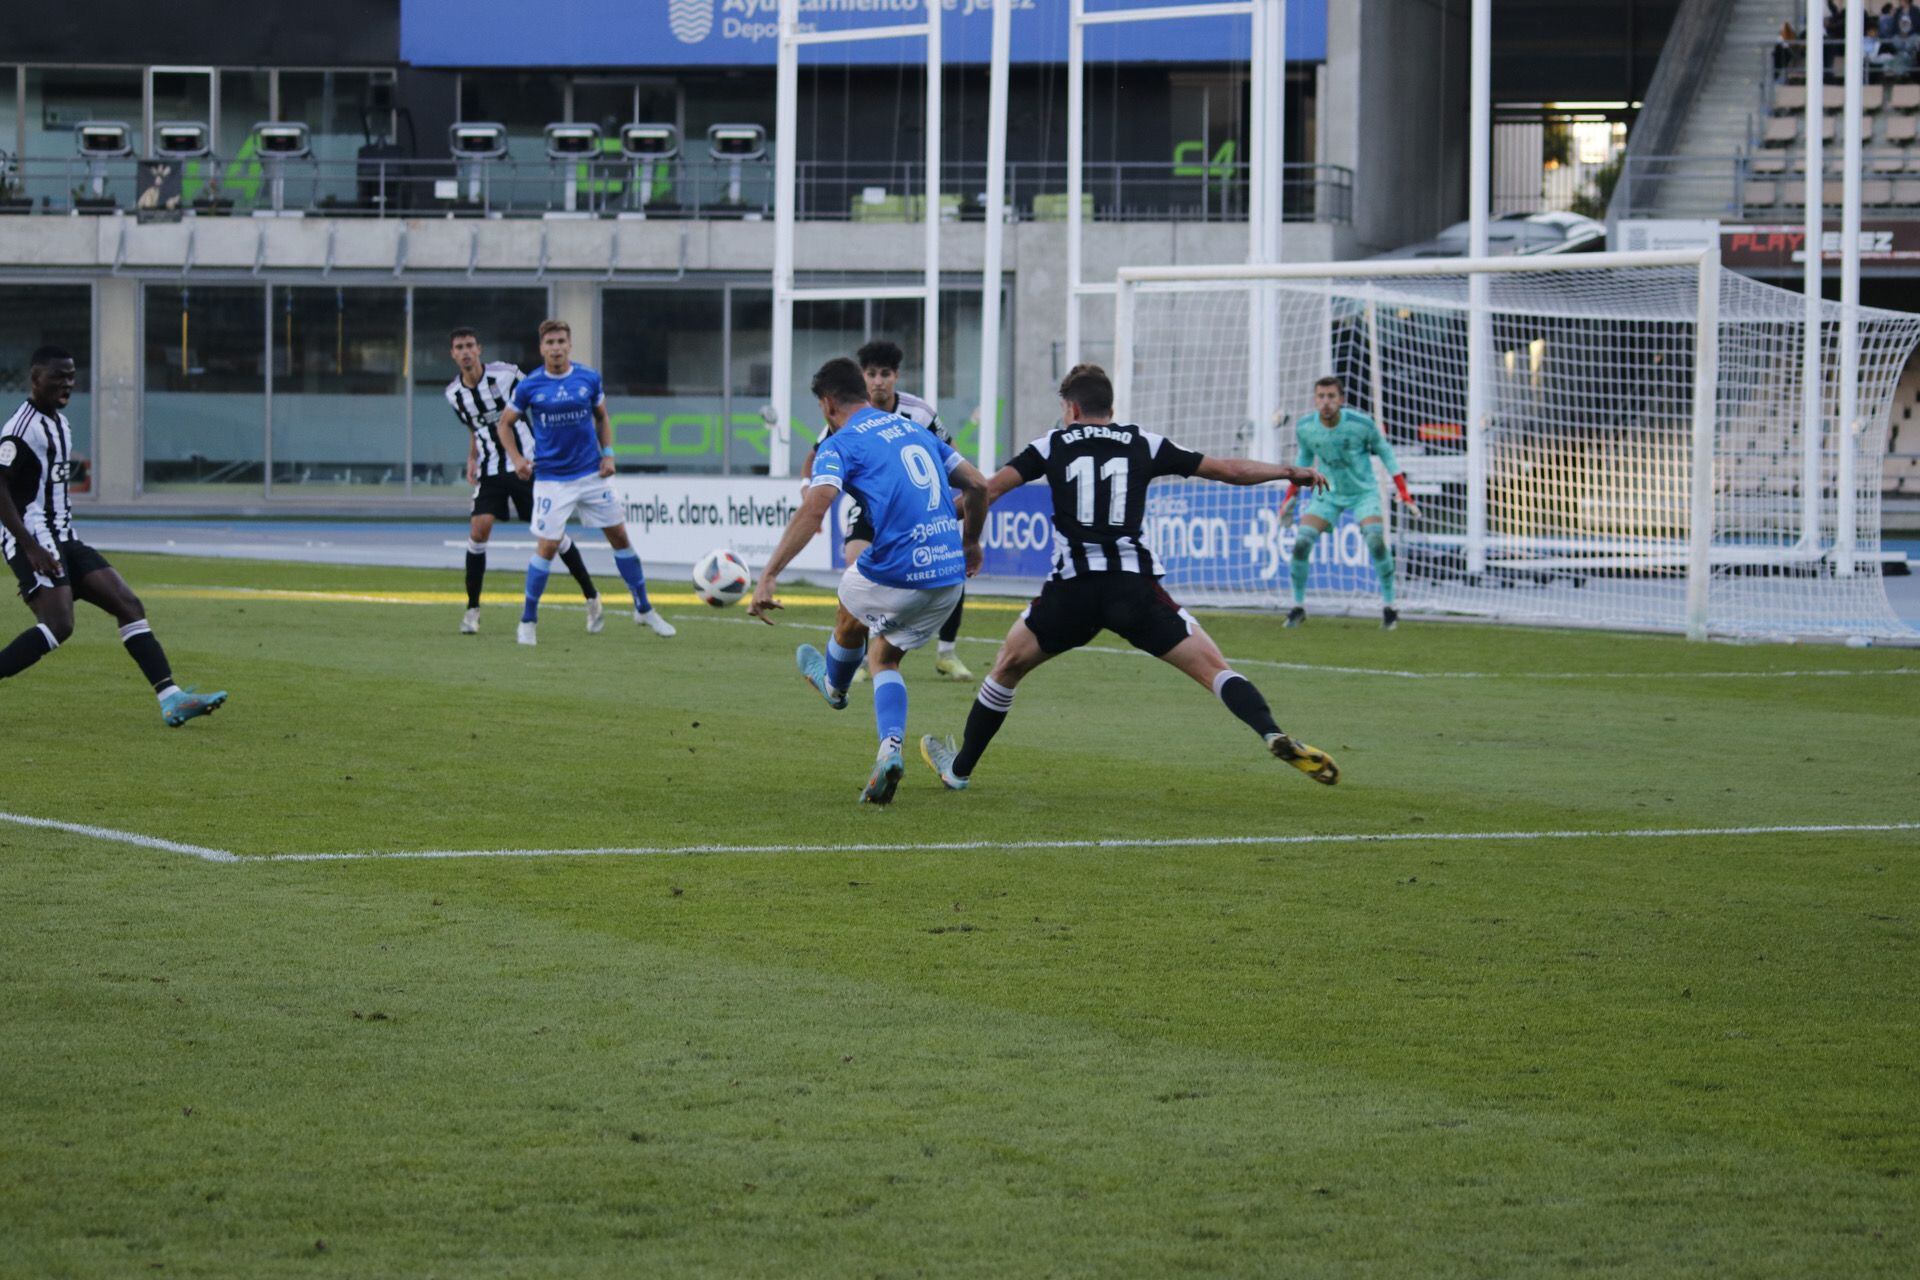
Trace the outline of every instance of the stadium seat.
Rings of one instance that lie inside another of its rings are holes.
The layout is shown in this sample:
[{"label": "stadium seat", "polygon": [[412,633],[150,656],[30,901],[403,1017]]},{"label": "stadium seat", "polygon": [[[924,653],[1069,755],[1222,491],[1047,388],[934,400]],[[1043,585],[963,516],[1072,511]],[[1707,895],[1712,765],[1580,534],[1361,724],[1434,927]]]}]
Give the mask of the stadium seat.
[{"label": "stadium seat", "polygon": [[[1785,155],[1776,152],[1755,154],[1749,161],[1748,167],[1750,172],[1757,175],[1772,175],[1784,173],[1787,167],[1787,160]],[[1900,162],[1904,165],[1904,159]]]},{"label": "stadium seat", "polygon": [[1792,116],[1770,118],[1765,122],[1761,140],[1766,146],[1782,146],[1792,143],[1798,136],[1798,120]]},{"label": "stadium seat", "polygon": [[1838,117],[1831,115],[1824,115],[1821,121],[1821,136],[1824,142],[1834,142],[1838,136]]},{"label": "stadium seat", "polygon": [[1844,183],[1838,180],[1828,179],[1822,183],[1822,199],[1824,204],[1828,206],[1838,206],[1842,204],[1844,197]]},{"label": "stadium seat", "polygon": [[1885,86],[1877,84],[1869,84],[1862,87],[1862,108],[1864,112],[1872,113],[1880,111],[1885,101]]},{"label": "stadium seat", "polygon": [[1773,109],[1775,113],[1803,112],[1806,102],[1806,86],[1802,84],[1783,84],[1776,87],[1773,99]]},{"label": "stadium seat", "polygon": [[1823,86],[1822,104],[1825,111],[1832,112],[1840,111],[1844,106],[1844,85],[1829,84]]},{"label": "stadium seat", "polygon": [[1903,83],[1891,86],[1888,103],[1893,110],[1908,112],[1920,111],[1920,84],[1912,83]]},{"label": "stadium seat", "polygon": [[1895,181],[1893,203],[1900,205],[1920,205],[1920,178],[1903,178]]},{"label": "stadium seat", "polygon": [[1778,184],[1778,203],[1785,205],[1799,207],[1804,207],[1804,183],[1796,181],[1788,181]]},{"label": "stadium seat", "polygon": [[1891,181],[1883,179],[1871,179],[1861,182],[1861,200],[1863,205],[1874,206],[1887,205],[1893,203],[1894,185]]},{"label": "stadium seat", "polygon": [[1920,133],[1920,117],[1909,115],[1895,115],[1887,120],[1882,139],[1883,143],[1904,146],[1911,145]]},{"label": "stadium seat", "polygon": [[1870,154],[1867,158],[1867,170],[1872,173],[1889,174],[1902,172],[1906,165],[1906,155],[1899,151],[1882,150]]},{"label": "stadium seat", "polygon": [[1749,209],[1758,206],[1772,206],[1778,201],[1779,195],[1776,182],[1756,179],[1745,182],[1742,191],[1743,205]]}]

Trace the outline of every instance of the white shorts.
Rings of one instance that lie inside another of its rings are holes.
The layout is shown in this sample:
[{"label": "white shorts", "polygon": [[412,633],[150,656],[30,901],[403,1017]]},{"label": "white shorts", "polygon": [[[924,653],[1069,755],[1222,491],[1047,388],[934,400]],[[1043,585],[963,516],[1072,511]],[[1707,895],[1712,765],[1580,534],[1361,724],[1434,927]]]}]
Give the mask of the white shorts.
[{"label": "white shorts", "polygon": [[625,523],[624,509],[607,477],[590,476],[566,481],[533,480],[533,516],[530,528],[536,538],[557,541],[563,536],[569,518],[576,516],[582,527],[605,528]]},{"label": "white shorts", "polygon": [[838,588],[838,598],[847,611],[865,624],[873,635],[880,636],[903,651],[917,650],[933,638],[964,594],[964,584],[929,589],[896,587],[875,583],[860,572],[856,565],[845,570]]}]

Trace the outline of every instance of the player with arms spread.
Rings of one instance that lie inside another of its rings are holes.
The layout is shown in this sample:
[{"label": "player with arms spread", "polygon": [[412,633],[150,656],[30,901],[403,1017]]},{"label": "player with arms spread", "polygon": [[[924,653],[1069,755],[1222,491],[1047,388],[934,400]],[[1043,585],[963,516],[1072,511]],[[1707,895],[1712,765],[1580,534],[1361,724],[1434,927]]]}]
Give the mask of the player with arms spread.
[{"label": "player with arms spread", "polygon": [[[1316,495],[1300,521],[1292,552],[1290,575],[1294,603],[1285,620],[1286,627],[1298,626],[1306,619],[1305,597],[1313,545],[1344,511],[1353,511],[1368,547],[1383,596],[1383,629],[1394,630],[1399,616],[1395,604],[1395,564],[1386,540],[1372,458],[1378,456],[1392,477],[1399,500],[1411,510],[1417,510],[1392,450],[1371,416],[1346,407],[1341,379],[1329,375],[1314,383],[1315,410],[1300,416],[1295,423],[1298,446],[1297,464],[1302,467],[1319,466],[1331,480],[1330,490]],[[1277,516],[1282,527],[1300,486],[1290,484]]]},{"label": "player with arms spread", "polygon": [[[835,629],[824,656],[813,645],[800,644],[795,657],[804,677],[836,711],[847,706],[846,692],[864,649],[871,665],[879,751],[861,801],[879,804],[891,802],[900,777],[909,697],[898,666],[906,653],[927,643],[953,609],[966,581],[981,565],[980,535],[986,513],[985,477],[946,443],[910,421],[878,411],[869,401],[861,370],[854,361],[843,357],[828,361],[814,376],[811,388],[832,431],[815,452],[807,494],[762,573],[748,612],[771,624],[770,611],[782,607],[774,594],[778,575],[817,532],[838,491],[843,490],[872,514],[875,540],[842,575]],[[954,484],[963,491],[956,520]]]},{"label": "player with arms spread", "polygon": [[62,644],[72,633],[76,597],[115,617],[124,646],[156,691],[165,724],[174,727],[218,709],[229,698],[225,691],[202,695],[175,685],[168,661],[147,620],[142,603],[101,554],[75,537],[68,485],[75,469],[70,427],[62,411],[70,401],[76,382],[76,365],[69,351],[47,345],[35,351],[30,358],[30,396],[0,429],[0,548],[20,583],[20,594],[38,621],[0,651],[0,679],[16,675]]},{"label": "player with arms spread", "polygon": [[[466,478],[474,486],[465,564],[467,605],[459,630],[465,635],[479,632],[481,595],[487,563],[486,548],[495,521],[508,519],[511,507],[521,521],[532,521],[532,483],[516,474],[496,435],[497,424],[522,376],[514,364],[484,361],[476,330],[463,326],[450,331],[451,356],[459,372],[443,393],[455,415],[470,434]],[[599,633],[604,625],[602,602],[581,553],[569,535],[562,537],[558,552],[587,599],[587,632]],[[523,421],[516,427],[517,443],[523,455],[533,453],[532,435]]]},{"label": "player with arms spread", "polygon": [[[518,477],[533,481],[533,532],[537,547],[527,570],[525,602],[516,640],[525,645],[537,645],[537,607],[550,575],[552,558],[564,538],[567,519],[576,512],[584,526],[600,528],[614,551],[616,568],[632,593],[635,621],[665,638],[677,632],[650,604],[641,563],[628,537],[622,506],[607,481],[614,473],[611,425],[598,372],[571,361],[571,331],[567,322],[549,318],[538,328],[543,367],[521,380],[497,423],[497,437]],[[524,417],[533,431],[536,453],[533,461],[522,452],[514,426]]]},{"label": "player with arms spread", "polygon": [[1011,709],[1017,686],[1028,673],[1052,658],[1088,643],[1104,628],[1194,678],[1262,738],[1271,754],[1325,784],[1337,783],[1339,770],[1328,753],[1291,738],[1280,729],[1258,688],[1231,668],[1200,624],[1166,593],[1143,532],[1149,483],[1160,476],[1191,476],[1243,486],[1281,480],[1317,488],[1327,481],[1312,469],[1204,456],[1138,427],[1114,422],[1112,384],[1101,368],[1083,363],[1070,371],[1059,387],[1063,424],[1032,443],[988,481],[989,503],[1044,476],[1052,493],[1056,543],[1053,570],[1041,593],[1013,625],[971,708],[960,747],[931,735],[921,738],[921,754],[949,789],[965,789],[984,751]]}]

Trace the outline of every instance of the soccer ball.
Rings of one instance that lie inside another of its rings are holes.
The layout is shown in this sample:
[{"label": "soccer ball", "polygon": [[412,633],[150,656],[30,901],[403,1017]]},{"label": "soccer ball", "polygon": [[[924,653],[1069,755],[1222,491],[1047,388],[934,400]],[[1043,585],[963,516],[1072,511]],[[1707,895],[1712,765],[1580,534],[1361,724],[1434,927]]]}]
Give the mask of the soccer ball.
[{"label": "soccer ball", "polygon": [[745,563],[731,549],[719,548],[705,554],[692,569],[692,582],[697,595],[709,605],[718,608],[735,604],[746,595],[751,586],[751,575]]}]

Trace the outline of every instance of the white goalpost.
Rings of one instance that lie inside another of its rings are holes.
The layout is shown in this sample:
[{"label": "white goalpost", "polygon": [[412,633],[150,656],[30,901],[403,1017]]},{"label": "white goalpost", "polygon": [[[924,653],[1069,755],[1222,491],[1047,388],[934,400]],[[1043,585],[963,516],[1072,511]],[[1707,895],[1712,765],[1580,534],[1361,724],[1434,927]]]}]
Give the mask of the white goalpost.
[{"label": "white goalpost", "polygon": [[[1920,335],[1920,316],[1822,302],[1819,330],[1823,355],[1809,384],[1802,352],[1808,315],[1803,297],[1720,269],[1717,250],[1508,258],[1122,269],[1116,299],[1115,374],[1118,414],[1212,455],[1294,458],[1293,419],[1310,408],[1312,381],[1329,372],[1344,379],[1350,404],[1376,417],[1419,501],[1418,516],[1390,515],[1402,609],[1507,621],[1683,632],[1693,637],[1914,636],[1889,606],[1879,565],[1880,471],[1893,388]],[[1193,601],[1272,606],[1288,599],[1294,512],[1282,528],[1274,490],[1162,481],[1151,500],[1149,531],[1171,587]],[[1380,598],[1358,529],[1344,522],[1314,547],[1308,605],[1318,611],[1374,611]],[[1262,311],[1278,329],[1257,368],[1246,337]],[[1857,381],[1841,386],[1842,329],[1858,342]],[[1476,326],[1486,342],[1485,379],[1469,379],[1469,344]],[[1278,401],[1248,420],[1251,388],[1277,386]]]}]

